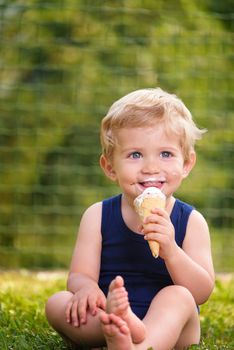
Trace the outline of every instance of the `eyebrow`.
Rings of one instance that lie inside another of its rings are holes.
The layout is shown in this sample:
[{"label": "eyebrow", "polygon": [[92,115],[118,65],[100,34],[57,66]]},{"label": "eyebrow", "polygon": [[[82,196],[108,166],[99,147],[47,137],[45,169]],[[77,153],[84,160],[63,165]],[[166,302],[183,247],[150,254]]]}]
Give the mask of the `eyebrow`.
[{"label": "eyebrow", "polygon": [[131,145],[128,147],[121,147],[121,145],[117,145],[121,148],[122,148],[123,151],[133,151],[137,150],[138,151],[143,149],[143,147],[141,147],[138,145]]}]

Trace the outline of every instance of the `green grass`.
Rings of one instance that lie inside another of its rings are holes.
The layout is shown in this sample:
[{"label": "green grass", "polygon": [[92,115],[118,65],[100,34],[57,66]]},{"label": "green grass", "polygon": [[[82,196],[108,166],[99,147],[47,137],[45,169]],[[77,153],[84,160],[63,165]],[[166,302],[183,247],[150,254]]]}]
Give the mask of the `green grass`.
[{"label": "green grass", "polygon": [[[57,334],[48,326],[44,313],[44,307],[46,299],[54,292],[65,288],[65,275],[58,274],[32,273],[25,271],[18,272],[0,272],[0,350],[26,350],[33,349],[37,350],[42,349],[55,350],[67,349],[67,347]],[[234,278],[230,279],[218,278],[214,292],[209,301],[201,307],[201,316],[202,334],[201,345],[191,347],[191,349],[210,350],[214,349],[227,350],[234,349],[234,342],[233,338],[234,326]]]}]

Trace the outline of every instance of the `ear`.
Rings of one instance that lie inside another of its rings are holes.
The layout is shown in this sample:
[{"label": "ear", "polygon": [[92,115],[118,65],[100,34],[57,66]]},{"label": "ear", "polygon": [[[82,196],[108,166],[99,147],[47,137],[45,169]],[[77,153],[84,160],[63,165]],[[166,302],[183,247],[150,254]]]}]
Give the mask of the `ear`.
[{"label": "ear", "polygon": [[106,157],[102,154],[100,158],[100,165],[103,171],[108,178],[113,181],[116,181],[116,174],[112,164]]},{"label": "ear", "polygon": [[193,168],[196,162],[196,154],[193,150],[191,153],[190,151],[189,159],[184,162],[183,174],[183,178],[186,178],[189,174]]}]

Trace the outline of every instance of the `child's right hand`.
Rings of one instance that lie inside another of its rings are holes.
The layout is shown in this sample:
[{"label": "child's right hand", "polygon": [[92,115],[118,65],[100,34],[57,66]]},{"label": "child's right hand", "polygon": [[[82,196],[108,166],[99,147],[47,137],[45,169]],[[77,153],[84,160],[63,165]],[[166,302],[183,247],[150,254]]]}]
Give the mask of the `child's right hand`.
[{"label": "child's right hand", "polygon": [[76,327],[78,327],[83,324],[87,323],[87,311],[89,310],[90,314],[94,316],[97,314],[97,309],[100,308],[105,310],[106,306],[106,298],[104,294],[101,290],[96,283],[88,283],[78,290],[72,297],[68,303],[66,307],[65,313],[67,322],[70,323]]}]

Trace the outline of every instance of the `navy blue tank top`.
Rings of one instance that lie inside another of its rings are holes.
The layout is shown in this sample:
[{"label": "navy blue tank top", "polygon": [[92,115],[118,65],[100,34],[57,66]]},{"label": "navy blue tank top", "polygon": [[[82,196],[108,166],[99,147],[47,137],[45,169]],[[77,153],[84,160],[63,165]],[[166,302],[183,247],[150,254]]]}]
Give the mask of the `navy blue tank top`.
[{"label": "navy blue tank top", "polygon": [[[148,243],[143,236],[130,230],[124,222],[121,211],[121,195],[109,198],[103,201],[102,210],[102,222],[101,226],[102,238],[101,264],[100,269],[99,286],[107,296],[109,283],[119,274],[123,277],[128,294],[130,304],[133,311],[138,317],[142,319],[146,313],[154,296],[164,287],[173,284],[163,259],[159,258],[154,258],[151,253]],[[177,199],[176,200],[170,217],[175,229],[175,240],[181,248],[185,236],[188,219],[193,207]]]}]

